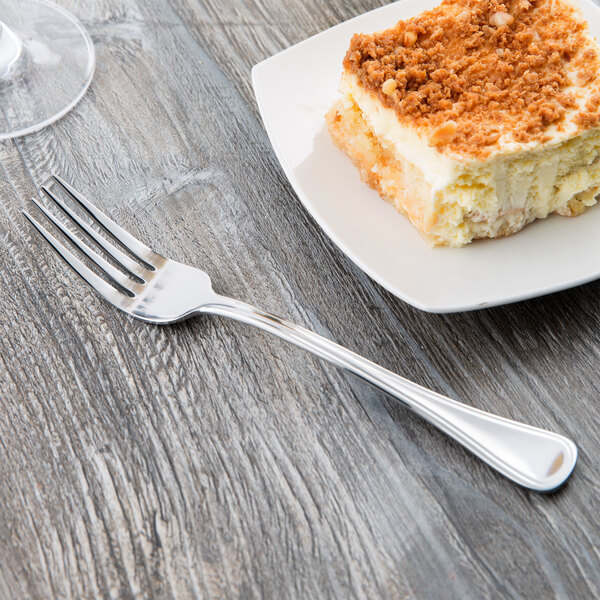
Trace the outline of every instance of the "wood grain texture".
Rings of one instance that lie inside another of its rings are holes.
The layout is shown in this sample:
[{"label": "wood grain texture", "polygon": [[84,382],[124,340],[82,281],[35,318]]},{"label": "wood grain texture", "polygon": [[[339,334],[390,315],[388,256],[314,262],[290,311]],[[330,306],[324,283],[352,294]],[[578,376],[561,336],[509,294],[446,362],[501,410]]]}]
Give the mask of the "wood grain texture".
[{"label": "wood grain texture", "polygon": [[[0,463],[0,599],[158,598],[592,598],[600,596],[599,449],[600,283],[507,307],[456,315],[431,315],[414,310],[379,287],[340,254],[301,207],[277,163],[259,119],[249,78],[252,64],[323,29],[385,3],[376,0],[60,0],[90,29],[97,51],[97,71],[89,93],[68,117],[41,132],[0,146]],[[577,441],[581,459],[568,487],[545,497],[517,488],[390,399],[355,378],[257,330],[216,318],[197,319],[171,327],[155,327],[131,320],[100,301],[42,245],[20,213],[52,171],[60,173],[90,195],[121,224],[171,258],[206,268],[214,277],[216,289],[295,320],[424,385],[490,411],[565,433]]]}]

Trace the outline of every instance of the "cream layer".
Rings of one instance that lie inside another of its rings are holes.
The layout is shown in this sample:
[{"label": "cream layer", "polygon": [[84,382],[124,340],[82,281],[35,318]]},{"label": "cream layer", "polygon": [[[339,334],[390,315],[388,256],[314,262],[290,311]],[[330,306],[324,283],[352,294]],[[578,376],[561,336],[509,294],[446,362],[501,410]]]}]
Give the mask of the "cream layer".
[{"label": "cream layer", "polygon": [[513,143],[499,145],[490,157],[482,161],[445,154],[430,146],[418,131],[402,124],[393,110],[382,105],[377,96],[364,89],[353,74],[346,71],[341,80],[342,103],[347,109],[356,104],[372,133],[383,147],[415,166],[430,187],[430,196],[423,205],[423,219],[434,238],[449,245],[462,245],[477,237],[493,237],[503,230],[504,221],[518,212],[521,227],[537,218],[544,218],[554,211],[564,214],[578,214],[584,207],[595,203],[595,195],[600,184],[600,129],[590,129],[578,135],[569,136],[568,132],[556,132],[552,141],[543,144],[535,143],[526,146]]}]

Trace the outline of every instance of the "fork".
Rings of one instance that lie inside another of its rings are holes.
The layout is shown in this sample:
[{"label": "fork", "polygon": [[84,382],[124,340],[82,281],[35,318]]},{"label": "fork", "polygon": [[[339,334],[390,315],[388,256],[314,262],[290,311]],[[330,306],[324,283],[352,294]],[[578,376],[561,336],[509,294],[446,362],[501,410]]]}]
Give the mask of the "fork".
[{"label": "fork", "polygon": [[[560,435],[485,412],[458,402],[414,383],[311,331],[237,300],[219,295],[213,291],[209,276],[203,271],[169,259],[155,252],[119,226],[61,178],[54,174],[53,181],[88,213],[90,219],[84,219],[47,186],[41,188],[52,204],[61,209],[71,226],[78,231],[78,236],[37,199],[31,199],[51,223],[100,269],[104,277],[99,276],[30,214],[24,211],[24,215],[65,261],[103,298],[132,317],[151,323],[162,324],[174,323],[199,314],[212,314],[231,318],[260,328],[293,343],[325,360],[350,371],[396,398],[427,421],[457,441],[500,473],[523,487],[542,492],[553,491],[563,484],[572,472],[577,459],[577,448],[572,441]],[[116,267],[93,248],[89,237],[121,267]],[[100,235],[99,229],[109,235]]]}]

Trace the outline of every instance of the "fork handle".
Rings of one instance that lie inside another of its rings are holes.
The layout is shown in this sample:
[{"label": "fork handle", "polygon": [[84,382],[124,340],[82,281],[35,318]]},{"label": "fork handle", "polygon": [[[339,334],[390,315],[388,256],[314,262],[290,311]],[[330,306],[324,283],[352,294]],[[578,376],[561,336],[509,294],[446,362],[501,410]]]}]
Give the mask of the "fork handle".
[{"label": "fork handle", "polygon": [[577,459],[577,448],[572,441],[560,435],[494,415],[460,403],[414,383],[315,333],[286,320],[262,311],[245,303],[218,295],[216,300],[202,307],[199,312],[220,315],[253,325],[278,336],[340,367],[347,369],[398,399],[427,421],[454,439],[506,477],[527,488],[538,491],[551,491],[562,485],[572,472]]}]

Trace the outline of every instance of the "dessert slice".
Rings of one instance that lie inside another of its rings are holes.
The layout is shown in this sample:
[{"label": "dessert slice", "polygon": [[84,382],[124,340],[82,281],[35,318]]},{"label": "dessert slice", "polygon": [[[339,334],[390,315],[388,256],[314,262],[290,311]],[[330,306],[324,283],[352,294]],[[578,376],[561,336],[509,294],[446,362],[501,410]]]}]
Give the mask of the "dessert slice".
[{"label": "dessert slice", "polygon": [[434,245],[461,246],[477,238],[505,236],[516,232],[535,219],[554,213],[573,217],[595,203],[600,189],[600,51],[577,7],[563,0],[445,0],[440,6],[379,33],[354,36],[344,60],[339,99],[326,116],[333,141],[354,161],[364,181],[397,207]]}]

